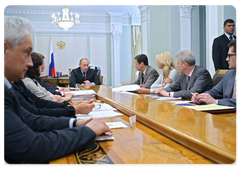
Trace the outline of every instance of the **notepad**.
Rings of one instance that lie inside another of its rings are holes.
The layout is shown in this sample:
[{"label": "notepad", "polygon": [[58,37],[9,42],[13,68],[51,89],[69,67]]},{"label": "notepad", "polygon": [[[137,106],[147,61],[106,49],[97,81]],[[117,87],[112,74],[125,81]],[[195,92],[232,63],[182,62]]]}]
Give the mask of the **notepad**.
[{"label": "notepad", "polygon": [[184,106],[191,109],[199,110],[197,111],[202,111],[210,113],[223,113],[236,112],[236,109],[234,107],[226,106],[219,105],[215,104],[207,104],[209,105],[204,105],[188,106]]}]

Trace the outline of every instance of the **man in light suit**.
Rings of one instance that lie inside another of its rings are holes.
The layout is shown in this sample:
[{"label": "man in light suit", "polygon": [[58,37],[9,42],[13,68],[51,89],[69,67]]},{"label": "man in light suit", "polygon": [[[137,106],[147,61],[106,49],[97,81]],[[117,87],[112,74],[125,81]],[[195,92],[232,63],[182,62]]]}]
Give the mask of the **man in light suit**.
[{"label": "man in light suit", "polygon": [[192,99],[193,102],[198,104],[202,103],[211,104],[216,104],[228,106],[232,106],[236,108],[236,40],[232,40],[228,45],[229,49],[228,54],[226,60],[228,62],[230,70],[226,73],[221,81],[215,86],[212,89],[201,94],[195,93],[193,94]]},{"label": "man in light suit", "polygon": [[82,150],[94,144],[96,136],[100,135],[104,132],[110,130],[108,126],[103,122],[99,120],[89,120],[86,122],[73,118],[61,117],[57,118],[52,116],[35,115],[23,108],[20,104],[15,91],[12,87],[13,82],[22,79],[29,67],[33,66],[31,54],[33,48],[32,37],[32,26],[29,20],[19,17],[8,16],[4,18],[4,147],[5,161],[8,163],[47,163],[52,160],[57,159],[61,157],[66,156],[79,150]]},{"label": "man in light suit", "polygon": [[85,86],[85,85],[90,83],[94,83],[94,85],[101,85],[100,79],[99,78],[97,74],[97,70],[93,69],[92,70],[90,66],[89,68],[89,62],[87,58],[82,58],[79,63],[79,67],[75,69],[72,70],[70,80],[70,87],[76,87],[76,85]]},{"label": "man in light suit", "polygon": [[213,85],[211,77],[208,71],[204,68],[200,66],[196,66],[195,63],[195,57],[194,55],[191,51],[184,50],[180,51],[176,54],[177,60],[177,67],[180,73],[182,73],[177,81],[171,84],[171,85],[165,88],[159,88],[159,89],[155,91],[155,93],[161,95],[159,96],[172,97],[181,97],[184,99],[191,99],[192,95],[192,93],[198,92],[199,93],[209,90],[213,87]]},{"label": "man in light suit", "polygon": [[226,59],[228,52],[228,43],[231,41],[236,39],[236,35],[235,37],[233,34],[235,30],[235,24],[233,20],[231,19],[227,19],[224,23],[224,28],[223,26],[224,32],[224,34],[214,39],[212,47],[212,56],[215,68],[215,72],[216,71],[219,69],[228,69],[229,67],[228,63],[226,60]]},{"label": "man in light suit", "polygon": [[138,79],[132,84],[137,84],[144,87],[149,89],[152,84],[156,81],[159,76],[159,74],[155,69],[148,65],[148,59],[146,55],[144,54],[139,54],[141,55],[137,55],[134,59],[135,59],[135,67],[139,72]]}]

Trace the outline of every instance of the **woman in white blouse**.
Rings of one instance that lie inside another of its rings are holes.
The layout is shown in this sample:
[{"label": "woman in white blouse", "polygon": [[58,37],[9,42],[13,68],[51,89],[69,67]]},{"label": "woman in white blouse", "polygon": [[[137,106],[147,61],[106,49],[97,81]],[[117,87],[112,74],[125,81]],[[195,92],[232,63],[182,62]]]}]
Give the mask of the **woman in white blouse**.
[{"label": "woman in white blouse", "polygon": [[27,88],[34,94],[39,97],[39,98],[56,102],[61,102],[70,100],[73,94],[69,93],[64,96],[66,97],[62,97],[59,95],[54,95],[39,84],[36,78],[40,76],[41,72],[41,67],[43,63],[43,57],[41,54],[33,52],[31,55],[33,64],[33,67],[29,67],[24,79],[22,80]]},{"label": "woman in white blouse", "polygon": [[171,54],[168,52],[163,52],[156,55],[157,64],[159,69],[162,69],[163,72],[162,73],[155,82],[151,85],[150,89],[142,88],[138,90],[138,93],[142,93],[140,94],[147,93],[153,93],[159,88],[166,87],[177,80],[180,74],[178,71],[173,58]]}]

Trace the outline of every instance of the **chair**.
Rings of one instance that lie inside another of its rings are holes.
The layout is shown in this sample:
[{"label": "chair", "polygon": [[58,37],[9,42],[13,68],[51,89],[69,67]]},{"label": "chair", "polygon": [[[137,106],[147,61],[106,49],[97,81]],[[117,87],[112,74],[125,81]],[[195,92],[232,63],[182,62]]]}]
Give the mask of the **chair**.
[{"label": "chair", "polygon": [[227,69],[218,69],[213,76],[213,80],[212,78],[213,84],[214,86],[218,84],[222,79],[227,71],[230,71]]}]

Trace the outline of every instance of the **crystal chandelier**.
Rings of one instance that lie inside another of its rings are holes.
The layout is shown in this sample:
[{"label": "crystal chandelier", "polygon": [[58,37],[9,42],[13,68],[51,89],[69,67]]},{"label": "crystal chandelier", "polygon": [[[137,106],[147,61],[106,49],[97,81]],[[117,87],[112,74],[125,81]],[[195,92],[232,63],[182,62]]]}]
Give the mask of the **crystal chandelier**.
[{"label": "crystal chandelier", "polygon": [[66,6],[62,8],[62,18],[61,20],[59,12],[57,17],[53,12],[52,16],[52,23],[58,25],[62,28],[63,28],[66,33],[70,27],[71,28],[74,24],[76,24],[80,23],[79,16],[78,14],[75,14],[75,19],[73,19],[73,14],[71,11],[70,16],[69,18],[69,8]]}]

